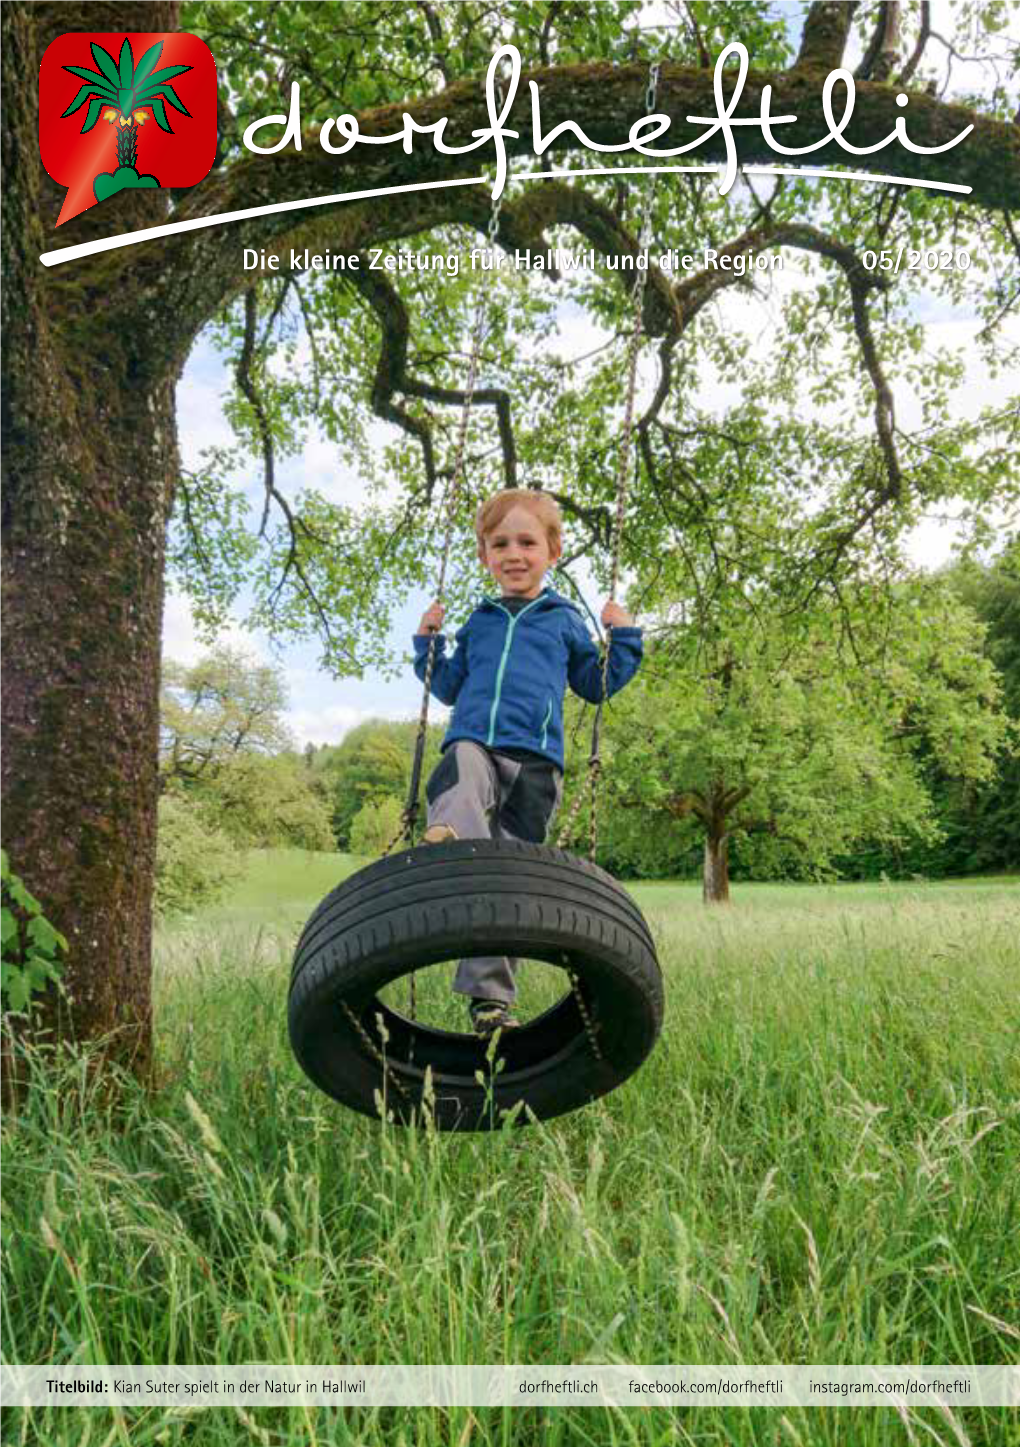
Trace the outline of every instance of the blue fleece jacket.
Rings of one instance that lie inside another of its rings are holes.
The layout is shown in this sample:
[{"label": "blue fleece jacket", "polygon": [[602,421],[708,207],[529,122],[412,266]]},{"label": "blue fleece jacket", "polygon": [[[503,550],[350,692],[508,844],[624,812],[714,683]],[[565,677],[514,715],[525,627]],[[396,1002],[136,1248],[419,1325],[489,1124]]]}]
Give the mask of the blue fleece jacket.
[{"label": "blue fleece jacket", "polygon": [[[455,707],[442,748],[462,738],[494,748],[522,748],[545,757],[562,769],[564,765],[563,706],[567,683],[584,700],[597,703],[602,693],[600,654],[575,605],[548,587],[514,616],[495,599],[484,599],[455,636],[456,650],[447,658],[445,635],[438,634],[431,689],[442,703]],[[611,630],[607,697],[621,689],[637,671],[642,655],[642,630],[637,627],[618,627]],[[424,682],[430,638],[426,635],[414,635],[414,672]]]}]

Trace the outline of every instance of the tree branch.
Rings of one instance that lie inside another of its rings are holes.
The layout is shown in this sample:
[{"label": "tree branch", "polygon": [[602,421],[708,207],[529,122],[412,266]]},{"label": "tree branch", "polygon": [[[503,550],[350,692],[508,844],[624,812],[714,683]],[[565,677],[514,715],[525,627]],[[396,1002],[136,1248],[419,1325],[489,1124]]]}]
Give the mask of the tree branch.
[{"label": "tree branch", "polygon": [[272,432],[264,406],[251,377],[251,364],[255,354],[257,321],[257,298],[254,286],[250,286],[245,293],[245,329],[242,347],[236,370],[237,383],[252,409],[263,455],[265,501],[259,531],[259,538],[264,537],[271,501],[275,497],[281,501],[275,487],[275,456]]},{"label": "tree branch", "polygon": [[[431,429],[428,424],[394,402],[394,392],[461,407],[467,395],[461,390],[435,385],[409,375],[407,369],[407,354],[410,326],[406,308],[398,292],[381,274],[368,270],[368,257],[363,255],[360,269],[347,274],[348,279],[371,306],[382,328],[382,343],[372,391],[372,408],[380,418],[394,422],[420,442],[427,479],[427,498],[431,499],[437,475]],[[496,411],[507,487],[516,487],[517,459],[511,416],[511,398],[503,388],[475,387],[472,402],[492,405]]]},{"label": "tree branch", "polygon": [[918,37],[914,50],[897,79],[897,85],[903,87],[907,85],[918,68],[931,33],[931,9],[930,0],[921,0],[921,23]]},{"label": "tree branch", "polygon": [[681,819],[692,813],[705,824],[709,824],[711,820],[711,811],[700,791],[694,790],[689,790],[673,796],[664,801],[666,810],[675,817]]},{"label": "tree branch", "polygon": [[686,0],[683,7],[685,17],[693,36],[698,53],[700,67],[707,69],[711,68],[712,61],[695,16]]},{"label": "tree branch", "polygon": [[254,357],[257,326],[257,300],[255,288],[249,287],[245,296],[245,333],[236,373],[238,385],[252,408],[263,454],[265,497],[264,507],[258,536],[264,537],[271,504],[274,500],[284,516],[289,534],[288,553],[279,578],[269,597],[270,612],[275,612],[276,605],[292,569],[297,574],[301,587],[319,618],[325,637],[330,644],[342,648],[352,661],[357,661],[350,645],[336,638],[330,626],[328,615],[304,571],[299,554],[297,533],[299,528],[310,537],[315,536],[303,521],[296,519],[288,501],[275,486],[275,457],[271,425],[251,375],[251,365]]},{"label": "tree branch", "polygon": [[[477,204],[488,205],[482,186],[436,193],[416,192],[335,204],[316,214],[287,210],[247,220],[235,228],[236,244],[284,253],[288,246],[320,241],[353,254],[369,245],[417,233],[443,220],[473,223]],[[135,248],[128,259],[146,307],[164,311],[174,322],[163,343],[180,363],[204,323],[246,284],[219,227],[169,237]],[[960,146],[941,154],[911,154],[911,172],[923,180],[970,185],[970,204],[1020,210],[1020,128],[923,95],[910,96],[910,137],[925,148],[947,143],[971,124],[973,131]],[[582,116],[588,137],[601,145],[626,143],[647,82],[645,66],[591,62],[524,72],[508,124],[520,134],[507,140],[508,155],[532,155],[529,81],[539,88],[544,132]],[[213,172],[184,198],[174,217],[183,220],[338,191],[338,160],[321,149],[317,129],[309,126],[300,149],[272,155],[246,155]],[[424,137],[416,137],[411,156],[400,146],[357,145],[342,159],[343,192],[473,177],[491,153],[439,154]],[[488,122],[483,87],[478,76],[456,83],[439,94],[364,111],[357,116],[362,135],[399,135],[405,110],[423,127],[447,118],[446,143],[464,146]],[[793,111],[799,119],[783,129],[784,142],[798,147],[816,142],[827,130],[817,78],[796,68],[787,72],[750,72],[734,116],[738,119],[758,117],[764,85],[773,86],[772,113]],[[671,118],[668,145],[689,143],[705,133],[686,116],[715,114],[712,72],[666,63],[659,79],[658,110]],[[878,144],[891,134],[900,115],[892,88],[863,82],[857,89],[857,103],[844,137],[857,147]],[[94,287],[104,298],[116,296],[126,262],[121,252],[92,256],[66,266],[65,273],[76,286]],[[740,165],[775,161],[758,126],[738,127],[733,139]],[[101,208],[90,208],[61,228],[61,241],[71,245],[105,232]],[[812,166],[847,165],[850,157],[832,141],[809,157]],[[699,147],[698,158],[706,163],[726,160],[726,139],[717,132]],[[160,220],[159,192],[139,193],[140,225]],[[43,176],[40,194],[41,211],[55,214],[63,197],[55,182]],[[567,128],[546,152],[558,156],[582,144]],[[528,197],[555,183],[537,178],[528,182]],[[819,53],[808,43],[807,56]]]},{"label": "tree branch", "polygon": [[878,52],[873,65],[872,78],[878,82],[886,82],[891,75],[898,56],[900,32],[901,4],[899,0],[886,0],[882,7],[885,21]]},{"label": "tree branch", "polygon": [[562,9],[562,0],[550,0],[539,37],[539,47],[540,55],[543,65],[548,66],[550,62],[548,45],[553,25],[558,11]]},{"label": "tree branch", "polygon": [[[523,74],[508,124],[521,134],[506,140],[509,155],[531,155],[531,108],[527,85],[534,80],[540,95],[543,131],[583,116],[586,134],[601,145],[625,142],[647,81],[645,66],[591,63],[541,68]],[[911,136],[919,145],[946,142],[972,122],[976,133],[944,155],[911,155],[911,164],[920,178],[972,184],[974,202],[998,208],[1020,200],[1020,142],[1009,125],[921,95],[911,97]],[[316,129],[304,132],[301,152],[290,150],[275,157],[249,156],[193,189],[186,205],[187,215],[198,215],[236,208],[253,199],[277,201],[336,190],[337,159],[322,151]],[[793,110],[799,119],[783,130],[784,141],[797,146],[817,141],[827,130],[821,107],[821,87],[804,79],[805,53],[815,63],[836,65],[843,54],[840,41],[818,50],[823,35],[845,36],[850,6],[828,3],[812,7],[798,64],[791,72],[750,72],[734,117],[742,119],[758,117],[763,86],[773,86],[772,113]],[[441,155],[426,140],[417,140],[410,156],[399,146],[355,146],[343,159],[344,188],[350,190],[475,175],[484,153]],[[487,120],[482,84],[476,76],[437,95],[359,113],[360,133],[375,136],[400,133],[405,109],[422,126],[447,118],[446,142],[464,145]],[[715,114],[712,73],[666,63],[659,78],[658,110],[670,117],[669,145],[693,141],[705,130],[685,118],[690,114]],[[865,83],[857,88],[857,105],[844,136],[855,145],[874,144],[889,135],[899,113],[888,87]],[[741,164],[776,159],[757,126],[739,128],[733,137]],[[284,214],[256,221],[250,229],[264,238],[284,237],[295,228],[294,217]],[[849,162],[847,153],[834,141],[811,155],[812,166]],[[699,148],[698,157],[707,162],[725,160],[725,140],[717,133]],[[568,129],[549,148],[554,155],[582,146],[576,135]],[[364,204],[344,207],[344,214],[358,216],[389,209]]]},{"label": "tree branch", "polygon": [[843,3],[839,0],[817,0],[811,6],[806,17],[800,47],[794,69],[819,68],[830,70],[840,66],[844,52],[856,3]]},{"label": "tree branch", "polygon": [[424,14],[432,43],[436,66],[442,76],[445,87],[451,85],[451,79],[441,22],[433,6],[426,0],[417,0],[418,5]]}]

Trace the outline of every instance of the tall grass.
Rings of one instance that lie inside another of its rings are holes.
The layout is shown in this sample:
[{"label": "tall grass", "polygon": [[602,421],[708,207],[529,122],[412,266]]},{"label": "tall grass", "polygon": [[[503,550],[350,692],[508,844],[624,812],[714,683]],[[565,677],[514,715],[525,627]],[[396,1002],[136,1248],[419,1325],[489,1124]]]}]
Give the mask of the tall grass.
[{"label": "tall grass", "polygon": [[[658,941],[668,992],[663,1038],[641,1072],[613,1095],[565,1119],[482,1137],[413,1133],[348,1113],[316,1092],[298,1071],[287,1047],[284,1007],[290,950],[309,903],[235,905],[161,932],[156,987],[159,1088],[147,1096],[129,1080],[118,1095],[98,1095],[82,1058],[34,1064],[33,1090],[4,1126],[2,1348],[7,1361],[124,1362],[998,1363],[1020,1356],[1020,888],[1003,883],[983,886],[740,887],[730,910],[705,911],[688,885],[635,888]],[[867,1409],[336,1409],[166,1410],[64,1410],[5,1413],[5,1440],[62,1444],[100,1442],[447,1444],[624,1443],[843,1444],[1020,1442],[1019,1425],[1004,1412]],[[448,1008],[446,985],[422,985],[425,1007]],[[545,989],[533,970],[524,991]]]}]

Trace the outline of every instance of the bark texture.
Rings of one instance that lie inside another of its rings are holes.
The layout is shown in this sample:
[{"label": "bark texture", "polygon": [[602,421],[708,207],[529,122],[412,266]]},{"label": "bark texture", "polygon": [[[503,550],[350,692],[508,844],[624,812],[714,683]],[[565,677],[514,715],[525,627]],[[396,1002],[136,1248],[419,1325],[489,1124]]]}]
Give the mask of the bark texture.
[{"label": "bark texture", "polygon": [[[5,843],[12,865],[70,943],[64,978],[72,1008],[67,1019],[55,994],[46,1001],[40,1025],[82,1038],[112,1035],[110,1051],[142,1071],[150,1054],[151,901],[155,843],[158,695],[165,528],[177,467],[173,406],[174,365],[152,342],[152,331],[127,274],[119,287],[96,286],[80,276],[51,276],[37,262],[60,202],[59,191],[42,170],[37,142],[39,60],[51,38],[65,30],[174,28],[173,6],[9,6],[3,13],[3,153],[5,200],[3,239],[3,729],[2,776]],[[159,219],[167,207],[161,193],[134,192],[115,216],[99,206],[68,224],[69,241]]]},{"label": "bark texture", "polygon": [[703,867],[703,903],[708,904],[720,904],[729,903],[728,834],[711,829],[705,837]]}]

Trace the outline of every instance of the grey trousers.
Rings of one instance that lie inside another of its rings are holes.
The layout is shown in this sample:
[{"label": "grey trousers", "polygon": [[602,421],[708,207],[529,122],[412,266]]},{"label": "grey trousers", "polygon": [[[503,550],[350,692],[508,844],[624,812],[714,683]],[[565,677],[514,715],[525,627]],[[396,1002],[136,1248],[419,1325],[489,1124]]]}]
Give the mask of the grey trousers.
[{"label": "grey trousers", "polygon": [[[445,750],[426,787],[428,826],[443,825],[451,827],[458,838],[501,838],[543,843],[550,823],[562,797],[563,772],[536,757],[534,762],[516,760],[471,741],[457,741]],[[460,994],[512,1004],[516,995],[515,976],[518,960],[508,957],[475,957],[460,961],[452,989]]]}]

